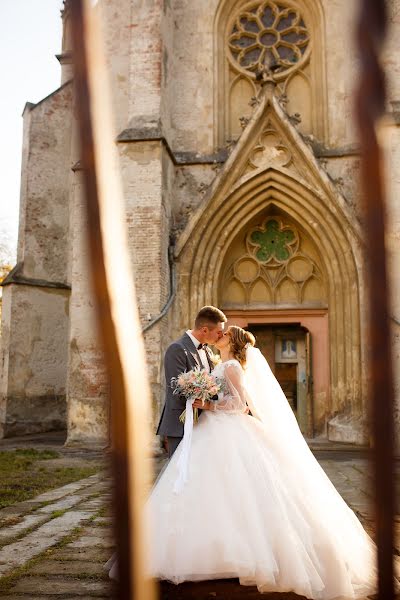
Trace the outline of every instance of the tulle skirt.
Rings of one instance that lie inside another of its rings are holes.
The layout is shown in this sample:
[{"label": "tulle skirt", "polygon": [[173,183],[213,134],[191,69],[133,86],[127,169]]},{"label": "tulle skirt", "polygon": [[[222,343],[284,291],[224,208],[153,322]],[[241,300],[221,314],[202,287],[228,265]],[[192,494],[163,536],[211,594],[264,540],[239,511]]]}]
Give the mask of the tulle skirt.
[{"label": "tulle skirt", "polygon": [[289,591],[314,599],[361,598],[376,591],[376,548],[353,512],[327,479],[321,489],[313,489],[303,472],[292,473],[284,457],[277,456],[269,442],[266,428],[252,416],[223,413],[209,413],[204,411],[193,431],[188,482],[180,494],[175,494],[173,488],[177,475],[177,462],[181,451],[179,447],[157,481],[147,503],[146,512],[150,528],[149,575],[176,583],[238,577],[242,585],[255,585],[260,592]]}]

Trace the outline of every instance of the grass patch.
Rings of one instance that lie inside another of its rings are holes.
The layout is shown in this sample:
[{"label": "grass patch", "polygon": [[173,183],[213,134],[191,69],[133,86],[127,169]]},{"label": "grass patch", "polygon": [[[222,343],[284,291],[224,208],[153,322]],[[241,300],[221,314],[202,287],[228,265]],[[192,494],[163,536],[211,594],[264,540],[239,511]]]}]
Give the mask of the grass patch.
[{"label": "grass patch", "polygon": [[82,532],[85,526],[87,526],[92,518],[92,517],[86,520],[80,525],[74,528],[64,537],[44,552],[43,557],[51,555],[54,551],[58,550],[66,546],[77,539]]},{"label": "grass patch", "polygon": [[58,453],[52,450],[19,449],[12,451],[0,451],[0,510],[17,502],[29,500],[38,495],[47,491],[95,474],[99,470],[99,466],[87,467],[56,467],[46,468],[43,464],[37,465],[38,461],[60,458]]},{"label": "grass patch", "polygon": [[100,517],[111,517],[111,511],[110,509],[111,503],[107,504],[109,505],[105,505],[96,513],[95,518]]},{"label": "grass patch", "polygon": [[[50,450],[39,450],[31,448],[25,449],[18,449],[14,451],[15,455],[19,457],[24,457],[28,459],[30,458],[34,460],[45,460],[59,458],[60,454],[56,451]],[[12,454],[12,451],[8,451],[8,453]]]},{"label": "grass patch", "polygon": [[57,518],[63,516],[67,511],[67,509],[59,509],[61,510],[56,510],[51,513],[50,516],[51,519]]},{"label": "grass patch", "polygon": [[104,571],[104,573],[84,573],[85,565],[82,565],[83,572],[78,574],[69,575],[64,575],[65,578],[72,580],[76,580],[99,581],[106,581],[111,583],[109,577],[108,572]]}]

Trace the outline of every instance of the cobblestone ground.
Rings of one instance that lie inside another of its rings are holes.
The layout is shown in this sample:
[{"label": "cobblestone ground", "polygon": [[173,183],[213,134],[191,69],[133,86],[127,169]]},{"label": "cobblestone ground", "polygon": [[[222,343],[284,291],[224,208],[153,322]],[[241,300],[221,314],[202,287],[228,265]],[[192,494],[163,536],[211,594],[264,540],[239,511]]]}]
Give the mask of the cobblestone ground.
[{"label": "cobblestone ground", "polygon": [[[0,596],[5,599],[20,600],[30,600],[112,598],[116,593],[102,566],[113,552],[110,504],[110,477],[103,472],[88,478],[45,493],[31,500],[17,504],[0,511]],[[320,463],[336,487],[361,520],[368,531],[373,534],[371,506],[370,477],[366,458],[354,452],[317,452]],[[163,599],[204,598],[261,598],[253,588],[242,588],[234,580],[177,586],[163,584],[161,590]],[[396,551],[400,556],[400,516],[396,521],[397,534]],[[299,598],[292,594],[269,594],[268,598]],[[398,464],[398,483],[400,480],[400,469]]]}]

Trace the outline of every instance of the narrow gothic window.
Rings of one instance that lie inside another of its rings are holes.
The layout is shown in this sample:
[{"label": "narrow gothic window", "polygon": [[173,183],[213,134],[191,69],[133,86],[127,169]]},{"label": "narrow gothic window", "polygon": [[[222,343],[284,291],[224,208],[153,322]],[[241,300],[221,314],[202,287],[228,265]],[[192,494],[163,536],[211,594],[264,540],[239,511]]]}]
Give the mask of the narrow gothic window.
[{"label": "narrow gothic window", "polygon": [[216,33],[217,37],[218,59],[216,63],[216,140],[218,147],[237,138],[251,115],[255,106],[254,97],[258,94],[260,82],[256,75],[266,68],[273,68],[277,87],[277,94],[284,99],[287,112],[291,114],[299,113],[301,118],[298,128],[304,134],[311,134],[321,141],[326,138],[325,65],[323,29],[323,14],[318,2],[311,3],[306,0],[255,0],[240,2],[224,1],[218,17]]}]

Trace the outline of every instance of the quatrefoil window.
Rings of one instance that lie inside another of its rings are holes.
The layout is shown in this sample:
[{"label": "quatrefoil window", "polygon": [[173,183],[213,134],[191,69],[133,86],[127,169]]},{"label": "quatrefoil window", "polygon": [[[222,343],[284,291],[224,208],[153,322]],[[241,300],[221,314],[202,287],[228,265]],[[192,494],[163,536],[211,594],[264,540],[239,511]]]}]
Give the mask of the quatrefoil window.
[{"label": "quatrefoil window", "polygon": [[271,0],[253,1],[246,4],[236,18],[228,36],[228,44],[230,51],[230,58],[233,66],[253,75],[267,65],[279,64],[281,68],[280,75],[303,63],[309,50],[310,38],[308,30],[298,9],[292,6]]},{"label": "quatrefoil window", "polygon": [[267,262],[273,259],[279,263],[287,261],[293,254],[294,246],[297,242],[297,237],[291,229],[287,227],[280,227],[279,223],[274,219],[267,222],[263,229],[257,229],[252,232],[249,237],[249,244],[256,247],[255,256],[257,260],[263,263]]}]

